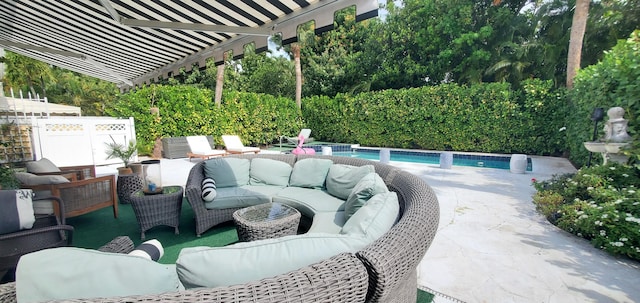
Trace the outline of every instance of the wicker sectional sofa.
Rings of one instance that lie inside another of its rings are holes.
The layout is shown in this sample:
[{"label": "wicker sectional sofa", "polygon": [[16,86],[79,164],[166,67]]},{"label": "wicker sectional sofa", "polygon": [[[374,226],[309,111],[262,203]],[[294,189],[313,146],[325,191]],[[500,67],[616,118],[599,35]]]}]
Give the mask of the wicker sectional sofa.
[{"label": "wicker sectional sofa", "polygon": [[[145,295],[102,299],[95,301],[106,302],[130,302],[143,301],[166,302],[193,302],[197,301],[220,302],[416,302],[417,276],[416,267],[425,254],[433,239],[438,226],[439,210],[437,199],[433,191],[426,183],[416,176],[389,165],[365,160],[344,157],[293,155],[270,155],[238,155],[232,157],[252,159],[260,158],[280,161],[294,165],[298,161],[308,158],[331,160],[335,164],[358,166],[372,165],[389,190],[397,194],[399,206],[399,214],[397,222],[388,231],[371,243],[356,251],[342,253],[296,270],[246,283],[212,288],[203,287],[154,295]],[[185,190],[186,196],[194,211],[196,223],[196,233],[200,235],[213,226],[233,219],[232,215],[234,211],[244,206],[218,209],[206,208],[202,196],[201,184],[205,177],[205,164],[201,161],[191,170]],[[12,297],[1,292],[11,292],[11,287],[0,287],[0,300]]]}]

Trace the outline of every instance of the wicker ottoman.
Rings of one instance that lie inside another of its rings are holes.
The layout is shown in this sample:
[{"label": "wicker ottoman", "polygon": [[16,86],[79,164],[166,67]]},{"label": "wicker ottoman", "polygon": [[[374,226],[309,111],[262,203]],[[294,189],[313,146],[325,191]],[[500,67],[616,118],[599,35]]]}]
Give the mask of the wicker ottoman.
[{"label": "wicker ottoman", "polygon": [[251,241],[263,239],[274,238],[290,235],[296,235],[301,215],[296,209],[287,205],[276,203],[267,203],[238,210],[233,213],[233,217],[237,228],[238,236],[240,241]]},{"label": "wicker ottoman", "polygon": [[175,234],[179,234],[178,228],[179,224],[183,198],[183,190],[181,186],[164,186],[161,194],[145,195],[141,189],[131,195],[131,204],[140,227],[141,235],[141,239],[145,239],[145,232],[155,226],[164,225],[174,227]]}]

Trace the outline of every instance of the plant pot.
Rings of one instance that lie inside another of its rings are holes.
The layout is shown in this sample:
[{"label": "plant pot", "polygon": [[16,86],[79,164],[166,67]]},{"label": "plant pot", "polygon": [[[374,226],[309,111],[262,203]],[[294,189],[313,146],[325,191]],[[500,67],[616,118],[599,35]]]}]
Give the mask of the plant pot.
[{"label": "plant pot", "polygon": [[118,173],[119,175],[132,174],[134,173],[130,167],[119,167],[118,169],[117,167]]}]

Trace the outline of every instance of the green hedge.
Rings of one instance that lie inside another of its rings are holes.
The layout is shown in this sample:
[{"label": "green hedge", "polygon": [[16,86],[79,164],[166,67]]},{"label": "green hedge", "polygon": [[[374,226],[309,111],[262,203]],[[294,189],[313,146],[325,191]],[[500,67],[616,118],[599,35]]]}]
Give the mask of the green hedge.
[{"label": "green hedge", "polygon": [[[216,144],[222,145],[221,134],[235,134],[240,136],[246,145],[264,145],[277,141],[280,135],[290,136],[297,134],[302,126],[302,119],[301,114],[294,101],[286,98],[279,98],[268,95],[251,93],[229,92],[223,96],[223,101],[220,107],[216,106],[212,98],[213,94],[210,90],[186,85],[150,85],[122,95],[112,108],[107,109],[109,115],[119,117],[133,117],[135,122],[137,137],[140,147],[140,154],[150,154],[156,138],[172,137],[194,135],[212,135],[216,140]],[[150,113],[151,106],[159,107],[159,116]]]},{"label": "green hedge", "polygon": [[[601,62],[583,69],[577,74],[574,83],[574,87],[570,95],[571,99],[568,132],[571,139],[568,143],[571,151],[570,159],[578,164],[584,164],[588,152],[583,148],[582,142],[592,140],[593,123],[589,119],[591,113],[595,107],[602,107],[606,110],[611,107],[618,106],[623,107],[626,111],[625,116],[629,121],[629,133],[634,138],[635,148],[631,151],[634,155],[632,159],[640,160],[640,136],[638,132],[633,130],[639,125],[640,109],[640,30],[636,30],[628,40],[621,40],[611,51],[607,52]],[[599,127],[599,136],[603,135],[602,127]]]},{"label": "green hedge", "polygon": [[448,84],[416,88],[363,93],[355,96],[339,95],[334,98],[320,97],[304,98],[302,110],[307,126],[313,129],[316,138],[337,142],[358,143],[365,146],[370,146],[484,152],[537,154],[542,155],[561,155],[565,150],[565,135],[560,129],[564,126],[565,108],[566,102],[562,91],[556,91],[550,81],[528,80],[523,85],[524,91],[514,91],[505,83],[478,84],[470,87]]}]

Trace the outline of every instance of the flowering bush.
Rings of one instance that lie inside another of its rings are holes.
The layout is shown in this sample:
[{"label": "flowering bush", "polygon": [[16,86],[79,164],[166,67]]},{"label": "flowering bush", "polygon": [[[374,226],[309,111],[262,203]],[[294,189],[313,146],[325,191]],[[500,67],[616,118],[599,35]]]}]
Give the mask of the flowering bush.
[{"label": "flowering bush", "polygon": [[625,255],[635,259],[640,259],[640,188],[636,188],[640,181],[640,171],[635,167],[613,163],[611,164],[580,169],[577,173],[554,176],[551,180],[539,182],[532,179],[533,186],[539,191],[533,196],[533,201],[539,211],[548,218],[550,222],[567,231],[590,240],[595,246],[612,253]]}]

